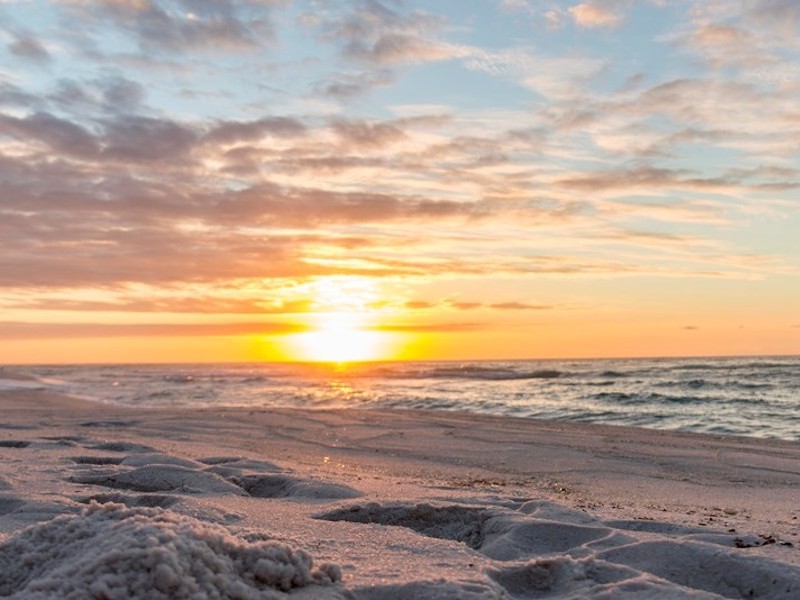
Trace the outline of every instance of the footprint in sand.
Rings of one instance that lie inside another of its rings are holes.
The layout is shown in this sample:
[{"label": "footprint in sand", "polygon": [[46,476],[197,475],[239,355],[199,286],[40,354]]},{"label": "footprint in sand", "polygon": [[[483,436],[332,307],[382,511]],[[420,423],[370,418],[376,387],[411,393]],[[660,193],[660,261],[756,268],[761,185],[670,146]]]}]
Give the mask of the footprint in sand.
[{"label": "footprint in sand", "polygon": [[631,544],[599,553],[597,557],[608,562],[620,563],[686,587],[718,594],[727,598],[800,598],[800,568],[772,561],[766,558],[734,552],[714,545],[689,541],[655,540]]},{"label": "footprint in sand", "polygon": [[26,448],[30,446],[32,442],[25,440],[0,440],[0,448]]},{"label": "footprint in sand", "polygon": [[362,496],[362,493],[348,486],[309,480],[302,480],[283,474],[254,474],[230,478],[232,482],[239,486],[250,496],[260,498],[289,498],[327,500],[347,499]]},{"label": "footprint in sand", "polygon": [[132,453],[151,452],[157,452],[157,450],[151,446],[129,442],[101,442],[91,445],[84,446],[88,449],[115,452],[128,452]]},{"label": "footprint in sand", "polygon": [[126,427],[132,427],[139,424],[139,421],[129,420],[100,420],[98,421],[90,421],[81,423],[80,426],[87,428],[103,428]]},{"label": "footprint in sand", "polygon": [[332,511],[316,517],[324,520],[369,523],[405,527],[429,537],[458,541],[492,559],[505,561],[516,560],[555,553],[560,553],[579,548],[591,542],[608,538],[614,531],[608,528],[531,519],[507,510],[480,508],[456,505],[444,506],[434,506],[427,504],[403,505],[383,505],[372,503],[362,506],[358,505]]},{"label": "footprint in sand", "polygon": [[6,515],[12,513],[26,504],[25,500],[11,496],[9,497],[0,497],[0,516]]},{"label": "footprint in sand", "polygon": [[[696,598],[800,598],[800,568],[740,552],[732,542],[733,537],[715,533],[708,539],[698,539],[698,530],[654,521],[600,521],[584,513],[545,502],[525,503],[516,510],[457,505],[435,506],[428,504],[367,504],[342,507],[314,517],[323,520],[405,527],[429,537],[460,542],[492,559],[506,562],[502,567],[487,569],[487,575],[509,596],[518,600],[546,597],[575,597],[617,596],[670,598],[691,595]],[[374,589],[375,597],[366,592],[363,598],[383,597]],[[399,594],[391,597],[405,597],[406,590],[395,590]]]},{"label": "footprint in sand", "polygon": [[70,458],[71,461],[77,464],[86,465],[118,465],[122,463],[124,457],[114,456],[92,456],[88,455],[86,456],[75,456]]},{"label": "footprint in sand", "polygon": [[426,599],[443,600],[447,599],[470,600],[492,600],[509,599],[508,595],[488,581],[470,581],[466,582],[448,581],[414,581],[409,583],[399,584],[376,585],[348,590],[347,598],[353,600],[415,600]]},{"label": "footprint in sand", "polygon": [[489,577],[503,588],[508,597],[514,600],[531,600],[545,597],[552,598],[648,598],[668,600],[689,597],[698,600],[720,600],[719,596],[681,588],[669,582],[645,575],[641,572],[625,566],[592,559],[577,560],[567,556],[555,556],[486,570]]},{"label": "footprint in sand", "polygon": [[376,524],[409,528],[423,535],[430,537],[461,542],[474,549],[480,550],[486,538],[487,522],[497,513],[489,509],[454,505],[450,506],[433,506],[429,504],[417,504],[413,505],[399,504],[382,505],[377,503],[370,503],[363,505],[354,505],[338,509],[318,515],[314,518],[331,521],[343,521],[366,524]]}]

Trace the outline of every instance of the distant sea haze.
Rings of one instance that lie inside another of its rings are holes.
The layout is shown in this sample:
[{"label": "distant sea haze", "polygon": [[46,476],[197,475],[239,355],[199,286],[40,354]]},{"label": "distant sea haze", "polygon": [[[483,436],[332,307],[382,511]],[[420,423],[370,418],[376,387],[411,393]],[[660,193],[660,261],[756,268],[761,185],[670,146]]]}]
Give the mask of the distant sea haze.
[{"label": "distant sea haze", "polygon": [[278,363],[250,364],[22,366],[13,370],[37,378],[33,383],[0,378],[0,389],[41,388],[108,403],[145,407],[258,407],[426,409],[622,425],[728,435],[739,435],[800,441],[800,357],[751,357],[735,358],[637,359],[543,361],[358,363],[342,365]]}]

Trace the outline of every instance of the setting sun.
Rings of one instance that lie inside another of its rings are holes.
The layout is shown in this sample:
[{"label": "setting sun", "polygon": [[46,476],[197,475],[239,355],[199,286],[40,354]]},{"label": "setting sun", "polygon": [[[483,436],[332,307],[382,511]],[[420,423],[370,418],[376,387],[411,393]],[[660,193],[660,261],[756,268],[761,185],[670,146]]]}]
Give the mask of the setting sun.
[{"label": "setting sun", "polygon": [[288,352],[293,359],[314,362],[349,362],[379,360],[387,357],[389,343],[387,334],[377,331],[366,330],[358,315],[345,313],[318,314],[318,324],[309,331],[288,336]]}]

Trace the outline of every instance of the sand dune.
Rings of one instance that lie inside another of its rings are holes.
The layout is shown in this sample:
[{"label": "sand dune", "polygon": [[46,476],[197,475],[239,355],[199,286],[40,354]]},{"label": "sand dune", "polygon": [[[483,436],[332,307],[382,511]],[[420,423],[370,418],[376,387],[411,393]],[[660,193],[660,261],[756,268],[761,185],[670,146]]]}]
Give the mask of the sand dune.
[{"label": "sand dune", "polygon": [[796,444],[603,427],[419,412],[240,410],[182,412],[129,410],[80,402],[34,390],[0,391],[0,598],[344,598],[362,600],[446,598],[800,598],[800,511],[796,503],[800,486],[800,449]]}]

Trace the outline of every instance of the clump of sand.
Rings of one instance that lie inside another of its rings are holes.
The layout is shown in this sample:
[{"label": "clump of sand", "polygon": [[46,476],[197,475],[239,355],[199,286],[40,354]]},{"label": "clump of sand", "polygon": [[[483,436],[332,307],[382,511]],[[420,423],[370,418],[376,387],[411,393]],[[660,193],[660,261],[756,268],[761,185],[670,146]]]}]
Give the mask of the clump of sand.
[{"label": "clump of sand", "polygon": [[286,597],[284,592],[308,586],[324,586],[340,581],[341,571],[337,565],[327,563],[315,568],[311,556],[305,552],[273,541],[250,542],[234,535],[223,527],[158,508],[130,508],[116,503],[92,504],[79,514],[64,516],[32,526],[0,545],[0,596],[15,596],[29,598],[166,599],[195,598],[237,598],[242,600]]}]

